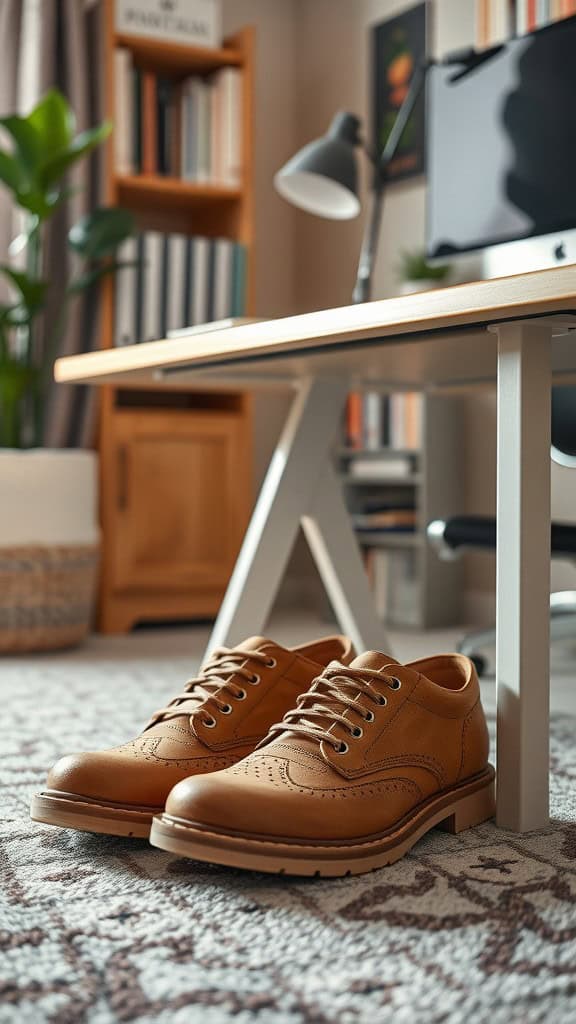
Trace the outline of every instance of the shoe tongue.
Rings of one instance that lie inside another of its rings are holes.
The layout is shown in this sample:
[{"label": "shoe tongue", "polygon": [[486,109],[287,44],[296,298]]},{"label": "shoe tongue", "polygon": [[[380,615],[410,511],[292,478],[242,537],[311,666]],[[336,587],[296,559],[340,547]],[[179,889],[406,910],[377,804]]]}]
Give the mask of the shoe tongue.
[{"label": "shoe tongue", "polygon": [[396,659],[387,654],[374,651],[367,651],[356,657],[350,664],[350,668],[355,669],[369,669],[379,671],[383,670],[389,666],[396,666],[400,664]]}]

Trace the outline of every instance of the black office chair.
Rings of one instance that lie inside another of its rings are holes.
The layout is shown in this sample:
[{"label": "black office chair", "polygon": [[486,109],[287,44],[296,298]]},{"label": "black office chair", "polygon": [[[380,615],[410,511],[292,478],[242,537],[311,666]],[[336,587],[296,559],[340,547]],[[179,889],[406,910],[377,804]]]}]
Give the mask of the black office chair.
[{"label": "black office chair", "polygon": [[[496,518],[487,516],[456,516],[446,520],[436,520],[427,525],[428,540],[438,551],[441,558],[453,559],[466,550],[494,550],[496,545]],[[552,391],[552,435],[551,458],[559,464],[571,468],[576,468],[576,387],[555,387]],[[576,591],[564,591],[550,594],[550,631],[551,641],[576,637]],[[489,629],[468,634],[460,641],[459,650],[473,660],[480,675],[484,674],[488,667],[487,658],[481,653],[481,649],[495,644],[495,629]],[[576,525],[553,522],[551,526],[551,557],[576,559]]]}]

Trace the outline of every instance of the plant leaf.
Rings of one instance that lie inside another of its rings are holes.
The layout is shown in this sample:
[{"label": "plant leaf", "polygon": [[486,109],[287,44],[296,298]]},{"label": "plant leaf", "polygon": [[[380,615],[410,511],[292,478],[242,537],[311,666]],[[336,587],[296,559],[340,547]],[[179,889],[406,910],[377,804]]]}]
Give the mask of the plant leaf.
[{"label": "plant leaf", "polygon": [[0,265],[0,271],[10,280],[20,293],[24,304],[28,311],[32,311],[38,309],[43,303],[48,285],[48,282],[43,280],[30,278],[25,272],[16,270],[7,265]]},{"label": "plant leaf", "polygon": [[134,233],[135,227],[135,222],[131,213],[124,209],[112,207],[103,207],[93,211],[79,220],[71,229],[68,236],[69,245],[76,252],[87,260],[91,261],[98,260],[113,253],[123,241]]},{"label": "plant leaf", "polygon": [[35,132],[38,139],[43,157],[45,162],[68,148],[73,138],[75,127],[75,117],[68,101],[58,89],[49,89],[26,118]]},{"label": "plant leaf", "polygon": [[46,188],[58,181],[76,162],[85,156],[103,142],[111,132],[112,127],[111,122],[107,121],[78,135],[69,145],[54,153],[44,162],[40,170],[40,182]]},{"label": "plant leaf", "polygon": [[19,161],[32,177],[42,158],[42,141],[33,125],[28,118],[15,115],[0,118],[0,123],[10,135],[14,141]]},{"label": "plant leaf", "polygon": [[22,183],[21,169],[17,160],[10,154],[0,149],[0,180],[6,184],[12,191],[16,192]]}]

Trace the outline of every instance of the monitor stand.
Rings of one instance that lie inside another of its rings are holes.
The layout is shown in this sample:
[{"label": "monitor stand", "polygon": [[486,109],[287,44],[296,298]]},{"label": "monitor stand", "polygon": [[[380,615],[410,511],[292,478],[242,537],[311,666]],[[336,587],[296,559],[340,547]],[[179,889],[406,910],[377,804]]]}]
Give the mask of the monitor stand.
[{"label": "monitor stand", "polygon": [[552,268],[576,263],[576,228],[566,231],[505,243],[487,248],[483,254],[483,277],[487,279],[510,276],[516,274]]}]

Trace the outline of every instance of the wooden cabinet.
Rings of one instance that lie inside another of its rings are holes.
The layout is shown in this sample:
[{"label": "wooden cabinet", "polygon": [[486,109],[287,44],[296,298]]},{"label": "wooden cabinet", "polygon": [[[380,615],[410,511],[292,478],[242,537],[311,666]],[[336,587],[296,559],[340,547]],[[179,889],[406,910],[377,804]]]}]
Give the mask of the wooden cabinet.
[{"label": "wooden cabinet", "polygon": [[101,628],[106,632],[124,631],[138,621],[214,616],[218,608],[237,555],[251,507],[248,420],[242,411],[129,409],[117,411],[103,460],[103,518],[105,533],[101,618]]}]

